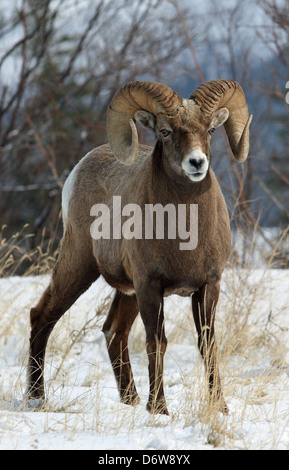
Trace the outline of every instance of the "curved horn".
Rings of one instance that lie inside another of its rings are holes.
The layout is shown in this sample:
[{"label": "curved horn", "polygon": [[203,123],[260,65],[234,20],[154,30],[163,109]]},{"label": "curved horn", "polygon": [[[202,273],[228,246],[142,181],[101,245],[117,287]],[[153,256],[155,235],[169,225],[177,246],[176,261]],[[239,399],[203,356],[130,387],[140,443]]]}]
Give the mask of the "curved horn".
[{"label": "curved horn", "polygon": [[167,86],[154,82],[144,81],[140,82],[136,81],[127,84],[117,91],[110,104],[107,114],[107,129],[110,146],[112,151],[116,158],[126,165],[130,165],[136,161],[138,157],[138,136],[135,124],[134,115],[136,111],[142,109],[150,112],[155,115],[159,113],[164,113],[169,116],[175,116],[178,112],[179,107],[182,101],[178,94]]},{"label": "curved horn", "polygon": [[236,81],[219,79],[207,82],[199,86],[190,97],[200,108],[201,112],[210,116],[213,112],[222,107],[226,107],[229,111],[229,117],[224,125],[233,154],[238,161],[242,162],[247,159],[249,151],[249,128],[252,118],[248,113],[248,108],[244,93],[241,87]]}]

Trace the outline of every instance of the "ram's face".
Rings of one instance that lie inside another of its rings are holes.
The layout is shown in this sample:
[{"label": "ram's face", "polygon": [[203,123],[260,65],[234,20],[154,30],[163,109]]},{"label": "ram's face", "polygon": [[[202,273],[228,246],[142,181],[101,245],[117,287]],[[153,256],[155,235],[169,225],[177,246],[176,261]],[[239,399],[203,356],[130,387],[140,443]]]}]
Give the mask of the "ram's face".
[{"label": "ram's face", "polygon": [[209,130],[205,124],[201,123],[189,116],[184,119],[179,117],[166,122],[165,120],[158,122],[158,128],[156,132],[158,139],[162,141],[166,160],[170,166],[177,174],[185,177],[194,182],[198,182],[204,179],[208,171],[210,163],[210,137]]},{"label": "ram's face", "polygon": [[175,174],[193,182],[200,182],[206,177],[210,164],[210,145],[211,135],[215,129],[225,122],[228,117],[229,113],[227,109],[223,108],[217,111],[211,116],[205,119],[188,103],[184,100],[185,106],[183,106],[178,116],[173,118],[169,118],[164,115],[155,116],[145,111],[138,111],[135,116],[138,121],[155,132],[156,136],[162,143],[164,158],[167,168],[171,169]]}]

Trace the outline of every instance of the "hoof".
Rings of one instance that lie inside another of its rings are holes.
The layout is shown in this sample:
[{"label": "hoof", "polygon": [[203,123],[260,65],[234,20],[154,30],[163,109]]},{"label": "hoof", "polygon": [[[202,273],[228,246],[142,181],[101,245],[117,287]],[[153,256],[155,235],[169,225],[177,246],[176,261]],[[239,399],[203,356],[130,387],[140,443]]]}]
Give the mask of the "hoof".
[{"label": "hoof", "polygon": [[167,409],[166,402],[164,401],[157,402],[153,402],[153,403],[149,401],[146,406],[146,410],[150,413],[153,414],[157,414],[168,415],[169,417],[169,413]]},{"label": "hoof", "polygon": [[33,385],[28,384],[24,393],[25,398],[28,399],[39,399],[37,398],[45,399],[45,393],[44,388],[41,384],[41,386]]},{"label": "hoof", "polygon": [[45,403],[45,393],[43,389],[44,388],[32,388],[27,387],[23,399],[23,403],[26,409],[38,409],[43,407]]},{"label": "hoof", "polygon": [[224,402],[220,404],[220,408],[219,408],[221,413],[225,414],[223,415],[228,415],[229,413],[229,409],[226,403],[227,402]]},{"label": "hoof", "polygon": [[12,411],[25,411],[23,412],[38,410],[43,408],[45,404],[45,400],[41,398],[37,398],[35,399],[29,398],[25,396],[24,395],[23,400],[8,400],[10,401],[5,404],[5,409]]},{"label": "hoof", "polygon": [[127,394],[121,397],[121,403],[132,406],[135,406],[139,404],[140,400],[139,396],[137,394],[133,394],[131,395]]},{"label": "hoof", "polygon": [[43,398],[29,398],[24,401],[24,405],[26,410],[38,410],[44,407],[45,403],[45,399]]},{"label": "hoof", "polygon": [[209,399],[209,406],[211,410],[216,410],[214,411],[220,412],[225,415],[228,415],[229,413],[229,409],[224,399],[225,398],[220,398],[216,400],[211,399],[210,401]]}]

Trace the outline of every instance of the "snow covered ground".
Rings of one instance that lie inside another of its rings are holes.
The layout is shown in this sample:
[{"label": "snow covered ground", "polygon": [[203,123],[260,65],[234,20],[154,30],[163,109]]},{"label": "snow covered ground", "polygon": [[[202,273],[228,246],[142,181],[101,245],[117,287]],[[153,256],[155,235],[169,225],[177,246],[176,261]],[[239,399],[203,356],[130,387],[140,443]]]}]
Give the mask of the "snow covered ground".
[{"label": "snow covered ground", "polygon": [[101,328],[112,292],[102,279],[98,280],[59,321],[52,334],[47,352],[46,373],[47,402],[42,410],[28,409],[23,405],[22,398],[25,387],[29,332],[29,309],[35,305],[49,281],[49,276],[0,279],[0,449],[55,449],[152,450],[156,451],[177,450],[185,452],[194,449],[289,449],[289,272],[285,270],[227,270],[224,274],[217,316],[217,337],[221,352],[220,366],[224,392],[230,411],[228,416],[207,412],[203,368],[196,345],[196,335],[190,311],[190,301],[173,295],[165,301],[166,330],[169,343],[165,359],[165,390],[170,416],[150,416],[145,409],[148,392],[147,359],[144,346],[144,329],[138,318],[130,335],[131,359],[136,385],[141,399],[140,404],[133,408],[120,403]]}]

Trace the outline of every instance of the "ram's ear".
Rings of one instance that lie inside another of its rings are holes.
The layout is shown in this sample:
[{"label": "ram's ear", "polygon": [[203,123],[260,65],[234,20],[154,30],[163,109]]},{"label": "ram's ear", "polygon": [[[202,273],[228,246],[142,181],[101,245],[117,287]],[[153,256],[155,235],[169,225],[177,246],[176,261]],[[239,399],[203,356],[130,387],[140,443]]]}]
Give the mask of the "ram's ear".
[{"label": "ram's ear", "polygon": [[210,128],[214,128],[215,129],[219,127],[228,119],[229,115],[229,110],[226,108],[220,108],[220,109],[216,111],[214,116],[210,124]]},{"label": "ram's ear", "polygon": [[155,132],[156,122],[156,117],[151,113],[147,111],[143,110],[139,110],[135,112],[134,116],[135,120],[141,124],[142,126]]}]

